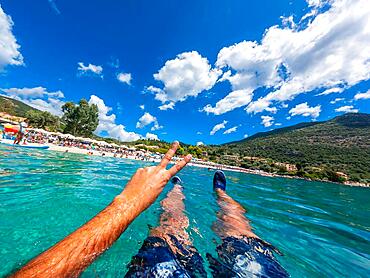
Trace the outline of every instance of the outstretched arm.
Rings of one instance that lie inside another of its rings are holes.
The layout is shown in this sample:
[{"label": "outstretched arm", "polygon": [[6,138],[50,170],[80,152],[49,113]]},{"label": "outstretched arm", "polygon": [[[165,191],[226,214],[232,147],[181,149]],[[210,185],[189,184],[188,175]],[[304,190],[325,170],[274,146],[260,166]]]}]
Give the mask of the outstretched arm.
[{"label": "outstretched arm", "polygon": [[125,188],[105,209],[88,222],[49,249],[38,256],[25,265],[24,267],[14,274],[14,277],[76,277],[100,255],[114,243],[136,217],[153,203],[162,191],[164,187],[172,176],[182,169],[191,159],[190,154],[167,171],[166,167],[175,153],[179,145],[179,142],[174,142],[171,148],[160,163],[156,166],[138,169]]}]

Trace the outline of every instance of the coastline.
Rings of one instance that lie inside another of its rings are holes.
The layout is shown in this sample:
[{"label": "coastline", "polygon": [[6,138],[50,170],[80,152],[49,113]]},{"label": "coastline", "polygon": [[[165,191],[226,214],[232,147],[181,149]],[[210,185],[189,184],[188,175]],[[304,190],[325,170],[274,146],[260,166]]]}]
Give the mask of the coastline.
[{"label": "coastline", "polygon": [[[247,169],[241,167],[222,164],[218,164],[210,162],[204,163],[199,163],[192,160],[188,165],[188,166],[218,170],[223,170],[251,174],[269,177],[279,177],[283,178],[296,179],[310,181],[317,181],[333,183],[341,185],[353,186],[370,188],[370,184],[357,183],[348,181],[343,183],[337,183],[325,180],[314,180],[301,177],[297,176],[283,175],[272,173],[266,172],[261,170],[257,170]],[[102,156],[103,152],[95,150],[88,150],[75,147],[70,147],[60,146],[52,144],[46,144],[49,146],[48,150],[67,153],[72,153],[86,155],[98,156]],[[104,152],[104,157],[127,159],[142,161],[142,159],[139,159],[134,156],[119,157],[110,152]],[[159,159],[149,159],[143,161],[153,162],[159,162]]]}]

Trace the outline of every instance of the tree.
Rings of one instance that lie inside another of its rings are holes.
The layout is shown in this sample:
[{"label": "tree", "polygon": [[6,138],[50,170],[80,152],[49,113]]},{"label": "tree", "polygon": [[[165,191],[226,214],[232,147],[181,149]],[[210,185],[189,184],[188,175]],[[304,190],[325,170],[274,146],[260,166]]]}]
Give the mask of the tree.
[{"label": "tree", "polygon": [[97,105],[93,104],[90,105],[85,99],[81,99],[78,105],[72,102],[67,102],[62,106],[62,110],[64,114],[62,118],[65,126],[64,133],[69,133],[73,135],[90,137],[97,127],[99,123],[98,114],[98,109]]},{"label": "tree", "polygon": [[51,131],[58,131],[60,126],[60,121],[59,117],[55,116],[50,113],[45,111],[31,110],[26,113],[26,117],[28,120],[28,124],[33,127],[36,128],[42,128]]}]

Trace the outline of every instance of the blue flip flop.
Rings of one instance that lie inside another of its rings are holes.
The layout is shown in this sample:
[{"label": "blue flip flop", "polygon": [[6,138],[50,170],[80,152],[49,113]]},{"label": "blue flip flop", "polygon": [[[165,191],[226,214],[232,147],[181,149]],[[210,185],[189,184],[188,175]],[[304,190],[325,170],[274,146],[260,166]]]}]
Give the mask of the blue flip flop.
[{"label": "blue flip flop", "polygon": [[181,185],[182,184],[182,180],[177,176],[174,176],[171,180],[172,184],[176,185],[174,184],[180,184]]},{"label": "blue flip flop", "polygon": [[226,178],[224,173],[222,173],[224,172],[219,170],[215,172],[213,180],[213,190],[220,189],[224,191],[226,190]]}]

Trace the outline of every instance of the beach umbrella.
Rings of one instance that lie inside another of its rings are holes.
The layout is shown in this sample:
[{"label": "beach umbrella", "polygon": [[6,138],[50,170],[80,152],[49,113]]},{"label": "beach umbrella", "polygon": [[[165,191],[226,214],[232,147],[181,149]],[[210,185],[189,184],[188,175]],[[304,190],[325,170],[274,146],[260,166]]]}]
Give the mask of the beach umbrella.
[{"label": "beach umbrella", "polygon": [[89,138],[84,138],[84,141],[87,142],[92,143],[96,142],[96,140]]},{"label": "beach umbrella", "polygon": [[65,134],[68,139],[75,139],[76,137],[70,134]]},{"label": "beach umbrella", "polygon": [[110,144],[104,141],[97,141],[97,144],[102,145],[108,145]]},{"label": "beach umbrella", "polygon": [[17,133],[19,131],[19,127],[14,125],[5,124],[4,127],[4,131],[6,132]]}]

